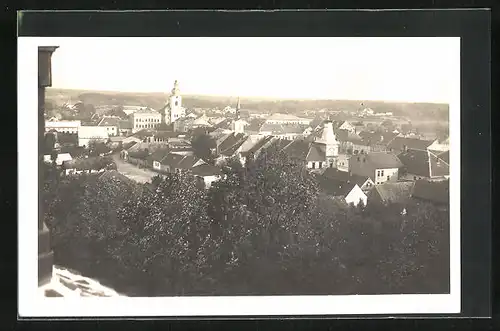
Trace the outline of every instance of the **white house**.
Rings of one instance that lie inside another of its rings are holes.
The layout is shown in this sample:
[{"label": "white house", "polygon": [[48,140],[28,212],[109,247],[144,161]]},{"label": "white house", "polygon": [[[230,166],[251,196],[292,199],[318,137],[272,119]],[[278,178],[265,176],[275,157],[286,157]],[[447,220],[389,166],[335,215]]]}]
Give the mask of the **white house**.
[{"label": "white house", "polygon": [[367,202],[367,196],[360,187],[356,184],[354,184],[349,192],[345,197],[344,199],[346,203],[351,204],[351,203],[357,206],[361,203],[366,206]]},{"label": "white house", "polygon": [[[56,160],[56,165],[60,166],[66,161],[71,161],[72,159],[71,155],[68,153],[60,153],[62,154],[58,154]],[[44,162],[49,163],[51,163],[52,162],[51,157],[51,155],[44,155]]]},{"label": "white house", "polygon": [[52,130],[63,133],[69,133],[76,134],[81,126],[81,122],[80,120],[70,121],[60,121],[57,120],[53,121],[46,121],[45,124],[45,131],[48,132]]},{"label": "white house", "polygon": [[109,134],[107,126],[81,126],[78,131],[78,142],[79,146],[88,146],[90,141],[94,140],[99,141],[107,142],[109,138]]},{"label": "white house", "polygon": [[361,154],[353,156],[349,159],[349,171],[353,174],[361,176],[367,176],[373,179],[376,185],[382,184],[388,181],[394,182],[398,180],[398,176],[399,170],[403,165],[399,158],[395,155],[382,152],[374,152],[366,154]]}]

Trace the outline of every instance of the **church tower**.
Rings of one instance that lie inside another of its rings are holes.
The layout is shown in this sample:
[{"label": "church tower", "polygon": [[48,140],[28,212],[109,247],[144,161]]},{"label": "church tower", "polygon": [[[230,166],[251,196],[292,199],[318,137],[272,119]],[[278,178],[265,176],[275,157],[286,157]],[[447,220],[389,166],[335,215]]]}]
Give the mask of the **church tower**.
[{"label": "church tower", "polygon": [[334,132],[333,127],[333,123],[330,121],[325,121],[324,128],[322,136],[322,141],[326,146],[325,151],[326,163],[328,167],[336,168],[336,164],[338,156],[339,148],[339,143],[336,138]]},{"label": "church tower", "polygon": [[238,98],[235,115],[235,120],[233,123],[233,130],[236,134],[243,133],[244,133],[245,129],[245,125],[248,124],[243,120],[241,119],[240,114],[240,110],[241,106],[240,103],[240,99],[238,96]]},{"label": "church tower", "polygon": [[182,106],[182,95],[181,97],[177,79],[175,80],[173,89],[172,88],[167,107],[165,107],[165,113],[164,115],[166,124],[170,124],[181,118],[185,116],[185,110]]}]

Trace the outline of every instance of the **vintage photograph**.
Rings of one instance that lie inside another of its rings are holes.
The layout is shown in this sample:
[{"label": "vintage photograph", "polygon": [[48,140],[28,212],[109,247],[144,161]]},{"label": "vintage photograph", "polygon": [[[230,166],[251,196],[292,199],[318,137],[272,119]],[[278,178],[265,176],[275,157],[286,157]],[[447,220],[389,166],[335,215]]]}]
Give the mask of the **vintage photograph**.
[{"label": "vintage photograph", "polygon": [[52,38],[53,44],[38,46],[38,73],[39,149],[38,296],[46,298],[69,297],[234,297],[285,296],[450,295],[450,226],[461,221],[450,217],[450,181],[460,179],[450,175],[453,139],[460,131],[449,124],[453,116],[459,116],[459,109],[449,106],[460,97],[455,89],[459,57],[454,38]]}]

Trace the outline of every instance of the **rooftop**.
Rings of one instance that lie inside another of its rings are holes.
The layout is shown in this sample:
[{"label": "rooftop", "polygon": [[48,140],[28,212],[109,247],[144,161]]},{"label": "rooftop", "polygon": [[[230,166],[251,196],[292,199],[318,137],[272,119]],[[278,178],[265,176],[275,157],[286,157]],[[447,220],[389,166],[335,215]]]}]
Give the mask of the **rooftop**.
[{"label": "rooftop", "polygon": [[445,204],[449,203],[449,180],[433,182],[426,180],[417,180],[415,184],[413,192],[412,197],[423,200],[439,204]]},{"label": "rooftop", "polygon": [[379,195],[383,202],[398,202],[406,200],[411,197],[415,182],[387,182],[380,185],[375,186],[375,190]]}]

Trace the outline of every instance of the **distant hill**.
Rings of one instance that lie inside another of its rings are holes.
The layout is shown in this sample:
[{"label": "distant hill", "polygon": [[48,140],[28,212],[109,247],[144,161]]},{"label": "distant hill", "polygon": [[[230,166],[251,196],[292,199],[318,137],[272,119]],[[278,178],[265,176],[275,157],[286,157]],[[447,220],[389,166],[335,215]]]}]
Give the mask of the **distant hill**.
[{"label": "distant hill", "polygon": [[[449,105],[445,104],[421,103],[409,103],[360,100],[356,101],[348,100],[275,100],[268,98],[247,98],[241,97],[242,108],[257,111],[272,113],[278,112],[297,113],[306,110],[316,110],[327,109],[331,111],[340,110],[353,111],[365,108],[370,108],[377,112],[391,112],[396,116],[406,117],[411,120],[448,121],[449,113]],[[101,105],[135,105],[148,106],[159,110],[165,103],[168,97],[167,93],[142,93],[72,90],[48,88],[46,94],[47,99],[53,102],[60,100],[64,102],[70,99],[74,102],[79,101],[96,106]],[[236,97],[192,95],[183,95],[183,103],[186,108],[223,108],[228,105],[236,105]]]}]

